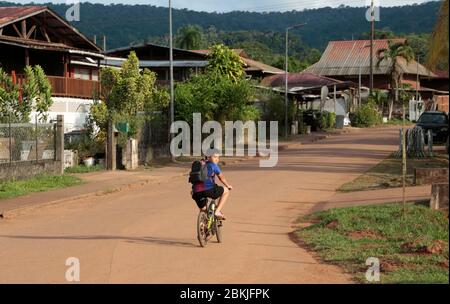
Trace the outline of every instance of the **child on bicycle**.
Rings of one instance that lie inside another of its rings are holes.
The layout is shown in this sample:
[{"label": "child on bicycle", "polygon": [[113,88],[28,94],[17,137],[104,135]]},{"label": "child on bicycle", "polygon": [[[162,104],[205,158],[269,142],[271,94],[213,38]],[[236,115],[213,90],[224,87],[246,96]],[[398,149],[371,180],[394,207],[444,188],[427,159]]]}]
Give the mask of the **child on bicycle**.
[{"label": "child on bicycle", "polygon": [[[210,198],[215,200],[219,198],[219,202],[216,209],[215,214],[218,219],[224,220],[226,219],[224,215],[221,211],[226,203],[229,196],[229,191],[233,189],[233,188],[227,181],[218,164],[220,160],[220,153],[217,149],[213,149],[208,151],[207,156],[207,160],[206,164],[208,173],[208,177],[205,182],[201,182],[195,183],[192,187],[192,197],[196,202],[199,208],[205,210],[206,202],[205,198]],[[216,175],[225,187],[225,188],[216,184],[215,179]]]}]

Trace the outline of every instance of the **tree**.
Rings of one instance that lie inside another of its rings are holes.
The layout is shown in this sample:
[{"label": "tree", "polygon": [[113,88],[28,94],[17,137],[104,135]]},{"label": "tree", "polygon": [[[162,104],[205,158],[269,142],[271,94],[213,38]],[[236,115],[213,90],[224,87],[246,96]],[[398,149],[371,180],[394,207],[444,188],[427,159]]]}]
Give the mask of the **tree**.
[{"label": "tree", "polygon": [[243,68],[245,63],[243,61],[235,52],[222,44],[218,44],[220,45],[215,45],[210,48],[210,52],[208,56],[209,62],[207,68],[210,71],[217,71],[219,74],[224,75],[230,79],[235,82],[244,77],[245,73]]},{"label": "tree", "polygon": [[259,113],[253,104],[253,90],[249,82],[243,78],[233,80],[225,74],[221,74],[218,70],[210,70],[205,73],[193,77],[187,82],[178,85],[175,91],[176,109],[176,118],[191,123],[192,119],[194,113],[202,113],[202,117],[205,121],[212,120],[222,122],[240,120],[244,121],[251,120],[255,120],[259,117]]},{"label": "tree", "polygon": [[444,0],[440,9],[438,20],[431,38],[429,55],[427,65],[433,70],[437,68],[440,63],[444,69],[448,71],[449,67],[448,57],[449,47],[449,30],[448,32],[449,24],[449,0]]},{"label": "tree", "polygon": [[383,112],[384,114],[384,110],[385,104],[386,104],[388,99],[385,93],[380,90],[376,89],[375,88],[372,94],[369,98],[369,101],[373,102],[375,104],[380,108],[382,114]]},{"label": "tree", "polygon": [[127,60],[124,62],[120,71],[109,68],[103,69],[101,74],[102,94],[102,99],[105,102],[97,102],[92,105],[90,114],[87,120],[87,125],[92,134],[98,140],[103,141],[106,137],[106,132],[108,121],[129,123],[130,127],[130,131],[125,138],[122,135],[122,144],[124,139],[134,136],[138,131],[139,127],[143,121],[138,114],[139,112],[150,113],[156,109],[167,107],[169,98],[167,92],[157,89],[155,85],[156,78],[156,74],[146,69],[141,73],[139,67],[139,61],[135,53],[131,52]]},{"label": "tree", "polygon": [[414,59],[414,53],[411,47],[405,43],[394,43],[391,41],[389,41],[388,48],[384,49],[377,50],[377,58],[378,58],[376,66],[379,68],[382,62],[386,61],[388,65],[388,72],[390,79],[391,84],[390,97],[389,115],[389,119],[391,119],[394,105],[398,100],[398,89],[402,81],[403,75],[403,71],[400,64],[400,60],[404,60],[408,63]]},{"label": "tree", "polygon": [[26,123],[30,122],[30,115],[33,110],[37,112],[37,117],[40,122],[45,122],[48,118],[48,112],[53,103],[51,96],[52,92],[51,85],[44,72],[40,66],[26,66],[24,71],[25,77],[21,84],[15,79],[0,68],[0,121],[5,122],[9,122]]},{"label": "tree", "polygon": [[204,44],[203,33],[201,27],[194,25],[188,25],[178,29],[175,40],[177,47],[190,50],[197,49],[201,49]]}]

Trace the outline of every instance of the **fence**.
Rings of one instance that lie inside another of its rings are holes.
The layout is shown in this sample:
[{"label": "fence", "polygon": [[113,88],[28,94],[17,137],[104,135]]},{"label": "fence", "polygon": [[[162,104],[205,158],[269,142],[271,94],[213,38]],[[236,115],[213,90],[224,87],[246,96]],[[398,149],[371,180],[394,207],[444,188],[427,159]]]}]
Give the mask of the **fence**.
[{"label": "fence", "polygon": [[4,180],[19,179],[25,178],[42,173],[49,173],[58,174],[62,173],[61,165],[62,161],[63,146],[62,145],[64,133],[63,132],[64,120],[62,116],[58,116],[58,123],[41,124],[36,121],[33,123],[11,123],[11,122],[0,124],[0,181]]},{"label": "fence", "polygon": [[36,123],[14,123],[0,124],[0,163],[9,163],[46,160],[55,160],[56,138],[55,134],[56,130],[56,123],[46,124]]},{"label": "fence", "polygon": [[137,136],[139,144],[138,151],[139,164],[143,165],[148,164],[152,161],[160,157],[167,157],[170,155],[169,136],[169,120],[167,110],[162,112],[156,112],[148,119],[144,123],[139,131]]}]

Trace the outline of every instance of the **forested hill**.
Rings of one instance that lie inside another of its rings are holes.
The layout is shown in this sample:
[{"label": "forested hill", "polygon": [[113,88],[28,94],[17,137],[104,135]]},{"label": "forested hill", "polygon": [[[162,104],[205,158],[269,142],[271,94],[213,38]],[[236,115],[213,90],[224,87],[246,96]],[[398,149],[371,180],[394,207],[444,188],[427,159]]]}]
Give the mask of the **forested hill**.
[{"label": "forested hill", "polygon": [[[329,7],[300,11],[263,13],[247,12],[213,13],[199,12],[187,10],[174,10],[174,30],[189,24],[196,24],[205,29],[213,27],[219,31],[239,31],[282,32],[288,26],[300,23],[307,22],[307,26],[296,31],[303,41],[311,47],[323,49],[329,40],[348,39],[357,38],[369,30],[369,24],[365,18],[365,8],[358,8],[343,6],[334,9]],[[106,35],[108,39],[108,48],[114,48],[128,45],[133,42],[147,40],[152,37],[167,35],[168,28],[168,9],[147,5],[108,5],[85,3],[81,4],[81,21],[72,24],[89,37]],[[432,1],[425,4],[386,8],[381,8],[381,22],[377,22],[377,28],[388,28],[396,33],[427,33],[431,32],[435,23],[440,5],[440,1]],[[68,6],[63,4],[46,4],[64,17]],[[0,6],[14,5],[10,2],[0,2]]]}]

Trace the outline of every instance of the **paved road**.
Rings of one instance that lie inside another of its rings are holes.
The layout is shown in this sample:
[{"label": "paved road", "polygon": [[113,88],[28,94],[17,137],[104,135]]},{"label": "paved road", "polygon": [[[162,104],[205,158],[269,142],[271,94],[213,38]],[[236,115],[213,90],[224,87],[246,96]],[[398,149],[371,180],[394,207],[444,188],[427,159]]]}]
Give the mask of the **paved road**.
[{"label": "paved road", "polygon": [[[0,221],[0,283],[65,283],[66,258],[77,257],[81,264],[81,283],[349,283],[351,278],[336,267],[322,263],[311,254],[291,241],[289,234],[293,229],[296,217],[309,211],[319,202],[325,201],[332,197],[336,188],[367,170],[396,149],[397,129],[386,129],[356,130],[349,134],[335,136],[313,144],[295,145],[281,152],[279,166],[271,169],[260,169],[256,161],[227,165],[224,169],[228,179],[235,187],[225,211],[229,219],[224,225],[224,244],[211,243],[207,248],[200,248],[197,243],[195,226],[197,211],[194,203],[188,196],[190,190],[185,177],[179,175],[186,169],[178,168],[166,169],[160,180],[134,189],[32,210],[16,218]],[[167,174],[167,170],[173,170],[174,175]]]}]

